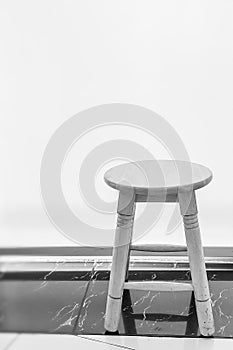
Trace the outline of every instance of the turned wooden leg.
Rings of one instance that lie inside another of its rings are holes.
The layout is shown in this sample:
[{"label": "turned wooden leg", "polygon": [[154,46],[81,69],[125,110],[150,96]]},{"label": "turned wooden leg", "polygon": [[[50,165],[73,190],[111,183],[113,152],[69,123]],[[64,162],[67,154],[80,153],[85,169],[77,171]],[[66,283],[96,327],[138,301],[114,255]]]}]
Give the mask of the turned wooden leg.
[{"label": "turned wooden leg", "polygon": [[200,332],[204,336],[211,336],[215,332],[214,323],[208,281],[206,271],[202,245],[200,231],[198,222],[196,201],[194,190],[189,192],[182,192],[178,194],[180,207],[183,218],[185,232],[188,251],[189,261],[192,280],[194,291],[196,308]]},{"label": "turned wooden leg", "polygon": [[113,255],[111,271],[109,285],[108,294],[105,317],[105,328],[107,331],[114,332],[118,329],[118,326],[120,318],[122,301],[122,297],[126,274],[128,266],[128,261],[131,241],[134,218],[135,208],[135,197],[134,192],[129,191],[125,192],[120,191],[119,195],[118,206],[118,213],[117,226],[115,234],[115,240],[113,250]]}]

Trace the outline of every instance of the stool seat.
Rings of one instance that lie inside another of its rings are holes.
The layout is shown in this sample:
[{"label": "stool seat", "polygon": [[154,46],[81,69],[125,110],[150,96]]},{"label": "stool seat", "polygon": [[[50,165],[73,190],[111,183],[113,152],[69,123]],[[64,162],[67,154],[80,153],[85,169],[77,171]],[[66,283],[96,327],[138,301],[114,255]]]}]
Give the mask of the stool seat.
[{"label": "stool seat", "polygon": [[174,160],[146,160],[142,161],[128,163],[113,167],[106,172],[104,178],[106,183],[113,188],[120,191],[134,188],[135,194],[147,195],[149,190],[151,195],[161,194],[164,190],[168,194],[173,195],[178,193],[178,190],[195,190],[205,186],[212,180],[212,172],[206,167],[202,165],[185,161]]}]

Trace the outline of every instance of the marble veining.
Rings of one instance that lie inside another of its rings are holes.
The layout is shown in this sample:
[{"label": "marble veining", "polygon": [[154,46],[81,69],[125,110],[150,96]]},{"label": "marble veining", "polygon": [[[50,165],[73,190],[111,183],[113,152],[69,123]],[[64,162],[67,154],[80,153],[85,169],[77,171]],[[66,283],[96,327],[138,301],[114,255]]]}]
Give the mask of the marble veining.
[{"label": "marble veining", "polygon": [[[23,332],[60,333],[83,335],[93,334],[98,335],[105,334],[104,326],[105,309],[109,276],[109,271],[104,270],[104,266],[94,261],[91,271],[83,271],[76,274],[72,273],[68,279],[58,273],[58,268],[64,262],[58,261],[51,271],[46,271],[37,279],[30,280],[26,273],[19,278],[2,273],[0,277],[0,331]],[[124,295],[119,330],[119,335],[175,336],[188,337],[200,337],[195,309],[195,304],[192,292],[173,293],[130,290],[132,291],[124,291]],[[233,283],[232,270],[227,271],[208,271],[208,275],[216,329],[214,337],[227,338],[233,338]],[[190,271],[178,271],[174,269],[167,271],[140,271],[132,270],[129,274],[129,280],[171,280],[175,281],[184,280],[190,280]]]}]

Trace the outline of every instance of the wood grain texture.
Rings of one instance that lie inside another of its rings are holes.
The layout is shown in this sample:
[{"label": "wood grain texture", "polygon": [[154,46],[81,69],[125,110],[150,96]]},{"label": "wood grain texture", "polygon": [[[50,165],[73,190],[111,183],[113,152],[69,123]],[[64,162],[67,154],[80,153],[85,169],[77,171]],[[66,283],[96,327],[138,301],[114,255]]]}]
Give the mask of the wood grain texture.
[{"label": "wood grain texture", "polygon": [[105,329],[114,333],[117,329],[121,311],[121,307],[123,290],[127,271],[130,249],[134,219],[135,209],[135,204],[132,197],[132,193],[131,190],[128,194],[128,196],[126,192],[119,192],[117,226],[115,234],[115,240],[113,250],[113,254],[112,265],[109,284],[108,295],[105,317]]},{"label": "wood grain texture", "polygon": [[201,301],[195,300],[198,322],[200,331],[202,335],[207,337],[213,335],[215,331],[213,313],[212,308],[211,299],[209,299],[205,301]]},{"label": "wood grain texture", "polygon": [[198,319],[200,331],[203,336],[211,336],[214,332],[214,325],[213,316],[210,298],[209,286],[206,272],[205,263],[201,238],[197,214],[197,208],[195,194],[186,192],[186,193],[179,194],[179,197],[181,212],[183,216],[184,227],[188,251],[189,260],[192,282],[193,285]]},{"label": "wood grain texture", "polygon": [[146,291],[147,290],[153,291],[168,292],[192,291],[193,291],[193,287],[192,284],[188,283],[175,282],[165,281],[141,281],[139,282],[125,282],[124,287],[125,289],[142,290]]},{"label": "wood grain texture", "polygon": [[130,246],[130,250],[139,251],[158,252],[178,252],[187,251],[187,247],[185,246],[178,245],[162,244],[143,244],[135,245],[135,244]]},{"label": "wood grain texture", "polygon": [[195,190],[208,184],[212,178],[212,173],[208,168],[199,164],[184,161],[164,160],[147,160],[143,161],[134,162],[120,165],[112,168],[105,173],[104,178],[108,185],[118,190],[134,189],[136,195],[142,195],[142,200],[145,195],[149,197],[156,195],[160,197],[160,201],[166,201],[167,196],[177,195],[178,190],[185,191]]},{"label": "wood grain texture", "polygon": [[[156,161],[147,160],[139,162],[124,164],[113,168],[105,173],[105,180],[108,185],[120,191],[118,203],[118,217],[113,252],[113,256],[108,295],[105,318],[105,329],[112,332],[117,330],[120,317],[122,300],[123,289],[134,289],[160,291],[194,291],[198,320],[200,331],[203,336],[211,336],[214,332],[214,323],[209,290],[199,226],[198,221],[196,199],[194,191],[208,184],[212,178],[212,174],[209,169],[199,164],[181,161],[162,160]],[[134,282],[128,282],[128,270],[130,250],[167,252],[182,251],[186,250],[184,246],[162,245],[150,245],[146,244],[136,245],[131,245],[135,206],[136,202],[179,202],[181,214],[183,218],[186,239],[192,280],[192,285],[187,283],[162,282],[158,281]]]}]

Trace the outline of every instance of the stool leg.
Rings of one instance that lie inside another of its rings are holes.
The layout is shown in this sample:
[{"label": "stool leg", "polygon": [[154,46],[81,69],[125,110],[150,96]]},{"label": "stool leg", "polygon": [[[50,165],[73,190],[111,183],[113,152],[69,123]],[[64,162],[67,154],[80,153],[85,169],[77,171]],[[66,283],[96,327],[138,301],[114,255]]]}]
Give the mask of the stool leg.
[{"label": "stool leg", "polygon": [[115,234],[115,240],[113,250],[113,255],[111,271],[109,285],[108,294],[105,317],[105,322],[104,326],[107,331],[114,332],[118,329],[121,311],[122,299],[124,285],[128,264],[128,260],[132,235],[133,226],[135,209],[134,193],[130,191],[125,193],[121,191],[119,195],[118,206],[118,213],[117,226]]},{"label": "stool leg", "polygon": [[197,209],[195,195],[194,191],[180,193],[178,194],[180,207],[183,218],[186,239],[188,252],[191,275],[195,298],[196,309],[200,331],[203,336],[212,336],[215,330],[214,325],[213,314],[212,309],[207,276],[205,265],[203,250],[197,214]]}]

